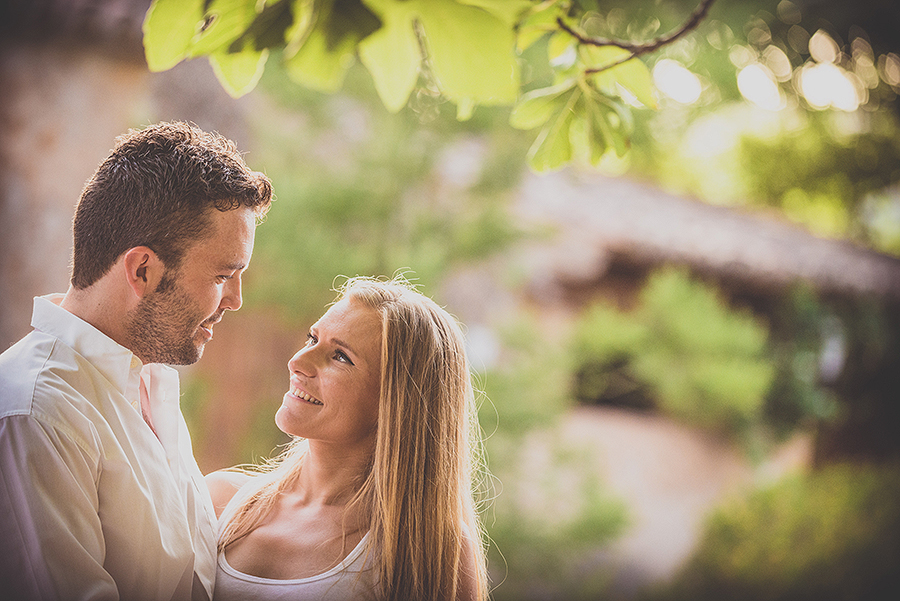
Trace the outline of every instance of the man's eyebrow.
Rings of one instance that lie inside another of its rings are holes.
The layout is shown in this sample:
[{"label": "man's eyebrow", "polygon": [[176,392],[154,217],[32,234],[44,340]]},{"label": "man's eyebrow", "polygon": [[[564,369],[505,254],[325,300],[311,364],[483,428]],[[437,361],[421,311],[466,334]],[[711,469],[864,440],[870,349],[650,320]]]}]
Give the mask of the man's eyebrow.
[{"label": "man's eyebrow", "polygon": [[242,263],[226,263],[221,266],[221,270],[227,270],[240,271],[246,269],[246,264]]}]

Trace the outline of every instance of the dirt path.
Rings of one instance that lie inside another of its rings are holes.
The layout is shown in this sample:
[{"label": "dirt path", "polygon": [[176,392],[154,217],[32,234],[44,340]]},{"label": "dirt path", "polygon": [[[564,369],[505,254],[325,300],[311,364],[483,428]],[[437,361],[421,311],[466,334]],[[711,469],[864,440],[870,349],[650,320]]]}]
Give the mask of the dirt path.
[{"label": "dirt path", "polygon": [[805,439],[797,439],[782,448],[762,465],[754,466],[736,449],[722,441],[660,417],[611,408],[583,407],[573,410],[562,426],[567,439],[594,449],[611,490],[627,503],[634,524],[620,540],[597,557],[597,561],[613,566],[616,574],[612,592],[621,597],[627,597],[643,586],[668,579],[687,558],[697,542],[704,517],[710,509],[752,483],[800,466],[808,457],[809,445]]}]

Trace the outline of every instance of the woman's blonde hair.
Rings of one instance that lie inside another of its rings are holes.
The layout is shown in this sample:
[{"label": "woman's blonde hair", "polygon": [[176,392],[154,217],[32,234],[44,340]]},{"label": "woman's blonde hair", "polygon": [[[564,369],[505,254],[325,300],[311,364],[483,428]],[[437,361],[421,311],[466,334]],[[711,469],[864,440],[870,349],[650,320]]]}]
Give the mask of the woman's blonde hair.
[{"label": "woman's blonde hair", "polygon": [[[457,594],[464,549],[473,554],[477,573],[466,575],[477,583],[478,599],[487,599],[487,580],[482,532],[476,507],[484,470],[472,382],[461,329],[455,318],[399,277],[387,282],[370,278],[350,278],[340,290],[338,300],[348,299],[374,309],[382,320],[381,386],[376,441],[372,463],[351,504],[359,506],[371,517],[370,534],[380,589],[379,597],[386,600],[453,600]],[[296,440],[260,477],[259,484],[229,515],[219,543],[220,550],[253,530],[261,522],[281,491],[291,488],[300,471],[306,446]]]}]

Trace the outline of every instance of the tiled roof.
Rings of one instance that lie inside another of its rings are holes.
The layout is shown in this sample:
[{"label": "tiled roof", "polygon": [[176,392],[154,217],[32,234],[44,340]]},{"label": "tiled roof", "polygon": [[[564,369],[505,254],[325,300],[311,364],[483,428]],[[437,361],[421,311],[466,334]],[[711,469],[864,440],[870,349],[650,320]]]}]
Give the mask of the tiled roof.
[{"label": "tiled roof", "polygon": [[539,286],[557,283],[579,285],[600,279],[612,260],[625,260],[636,265],[676,264],[754,289],[779,289],[801,280],[823,293],[842,295],[871,295],[895,302],[900,301],[900,259],[844,241],[817,237],[799,226],[771,216],[734,208],[715,206],[673,195],[632,180],[591,175],[579,177],[565,170],[551,175],[525,177],[515,212],[527,222],[556,230],[555,241],[536,251],[535,259],[544,262],[532,270],[542,282],[534,282]]}]

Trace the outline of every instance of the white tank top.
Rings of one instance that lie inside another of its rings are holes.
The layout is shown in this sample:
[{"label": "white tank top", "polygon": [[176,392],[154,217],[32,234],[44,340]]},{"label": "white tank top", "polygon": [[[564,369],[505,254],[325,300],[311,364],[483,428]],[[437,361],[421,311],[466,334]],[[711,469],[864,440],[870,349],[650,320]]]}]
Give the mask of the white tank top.
[{"label": "white tank top", "polygon": [[365,552],[368,546],[369,533],[366,533],[360,542],[340,564],[321,574],[307,578],[284,580],[263,578],[242,573],[229,565],[223,553],[219,553],[213,601],[287,600],[296,601],[348,601],[355,600],[375,601],[375,572],[367,558],[370,554]]},{"label": "white tank top", "polygon": [[[213,601],[289,600],[294,601],[376,601],[377,574],[373,566],[372,552],[368,552],[370,536],[368,531],[353,550],[339,564],[323,573],[312,577],[285,580],[264,578],[243,573],[229,565],[223,551],[218,556],[216,578]],[[244,488],[232,497],[220,520],[220,534],[225,520],[238,503]]]}]

